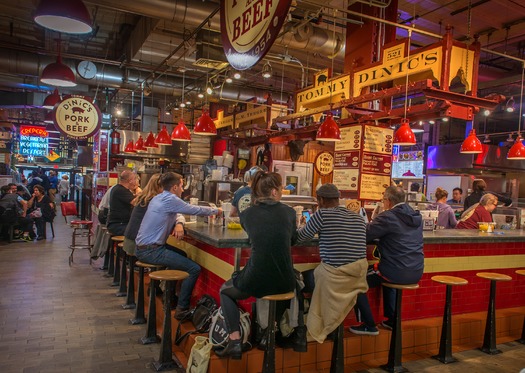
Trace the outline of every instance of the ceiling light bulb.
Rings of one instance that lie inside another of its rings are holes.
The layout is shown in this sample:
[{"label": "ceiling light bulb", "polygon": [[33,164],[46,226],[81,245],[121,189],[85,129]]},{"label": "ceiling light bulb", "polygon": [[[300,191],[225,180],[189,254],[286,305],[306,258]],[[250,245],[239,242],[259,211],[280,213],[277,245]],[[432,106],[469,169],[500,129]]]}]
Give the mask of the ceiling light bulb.
[{"label": "ceiling light bulb", "polygon": [[483,111],[483,115],[485,116],[489,116],[491,112],[489,111],[491,110],[486,109]]},{"label": "ceiling light bulb", "polygon": [[186,101],[186,105],[189,106],[187,105],[191,105],[191,101],[187,100],[189,101]]},{"label": "ceiling light bulb", "polygon": [[197,95],[197,97],[202,99],[203,97],[204,99],[204,93],[203,95],[202,91],[199,91]]},{"label": "ceiling light bulb", "polygon": [[235,71],[233,76],[234,76],[235,79],[241,79],[242,75],[241,72],[237,71]]},{"label": "ceiling light bulb", "polygon": [[187,105],[183,102],[181,102],[179,106],[182,108],[183,108]]},{"label": "ceiling light bulb", "polygon": [[272,68],[269,62],[266,62],[264,66],[263,65],[262,74],[263,78],[267,79],[272,77]]},{"label": "ceiling light bulb", "polygon": [[432,125],[436,123],[435,122],[434,120],[429,120],[428,123]]},{"label": "ceiling light bulb", "polygon": [[443,117],[442,120],[444,122],[448,122],[449,120],[449,118],[447,117]]},{"label": "ceiling light bulb", "polygon": [[116,110],[116,114],[117,116],[121,116],[122,115],[122,111],[120,108]]}]

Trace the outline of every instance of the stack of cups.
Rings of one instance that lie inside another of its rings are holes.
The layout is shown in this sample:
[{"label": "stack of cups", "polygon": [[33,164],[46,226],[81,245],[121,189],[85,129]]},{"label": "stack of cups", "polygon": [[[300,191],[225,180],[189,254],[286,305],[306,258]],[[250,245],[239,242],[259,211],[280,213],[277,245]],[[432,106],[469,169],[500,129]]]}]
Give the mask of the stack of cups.
[{"label": "stack of cups", "polygon": [[[198,205],[198,198],[190,198],[190,204],[193,205]],[[190,222],[196,222],[197,218],[197,216],[195,215],[190,215]]]},{"label": "stack of cups", "polygon": [[304,209],[304,207],[300,205],[298,206],[294,206],[293,209],[295,210],[296,214],[296,222],[297,226],[300,226],[301,223],[302,213]]}]

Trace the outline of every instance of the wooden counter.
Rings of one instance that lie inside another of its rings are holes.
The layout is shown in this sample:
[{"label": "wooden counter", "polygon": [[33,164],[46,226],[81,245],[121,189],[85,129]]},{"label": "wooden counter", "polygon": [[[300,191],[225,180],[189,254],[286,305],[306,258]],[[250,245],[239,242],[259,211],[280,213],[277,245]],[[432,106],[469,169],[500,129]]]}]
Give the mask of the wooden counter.
[{"label": "wooden counter", "polygon": [[[459,313],[486,311],[489,293],[489,282],[479,278],[475,274],[481,271],[493,271],[509,275],[514,281],[498,284],[497,308],[504,308],[525,306],[525,281],[516,278],[515,270],[525,268],[525,233],[521,230],[508,230],[491,233],[482,233],[476,230],[450,230],[424,231],[425,271],[418,290],[406,292],[403,304],[403,319],[413,319],[442,316],[446,288],[430,280],[433,275],[440,274],[462,277],[468,280],[469,284],[454,290],[453,311]],[[218,292],[224,281],[230,278],[234,270],[243,266],[249,257],[250,253],[248,237],[243,230],[233,230],[201,223],[186,224],[187,233],[183,242],[171,237],[168,242],[185,250],[191,258],[201,265],[202,271],[193,295],[194,301],[206,292],[218,299]],[[315,268],[320,261],[316,239],[292,247],[292,255],[295,267],[302,271]],[[374,289],[369,291],[370,303],[376,317],[380,317],[380,291]]]}]

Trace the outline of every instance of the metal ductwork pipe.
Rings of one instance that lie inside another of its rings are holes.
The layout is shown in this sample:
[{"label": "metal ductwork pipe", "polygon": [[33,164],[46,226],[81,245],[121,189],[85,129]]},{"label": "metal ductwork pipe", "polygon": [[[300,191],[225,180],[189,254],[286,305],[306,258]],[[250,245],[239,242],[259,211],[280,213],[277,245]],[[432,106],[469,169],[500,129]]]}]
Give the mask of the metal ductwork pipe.
[{"label": "metal ductwork pipe", "polygon": [[[139,92],[141,82],[148,76],[150,72],[131,69],[121,69],[115,66],[105,65],[104,69],[100,68],[96,78],[92,80],[86,80],[77,76],[77,87],[60,89],[63,92],[89,94],[89,86],[99,85],[103,87],[120,88]],[[32,76],[36,82],[46,65],[56,60],[51,57],[46,57],[30,53],[3,49],[0,55],[0,70],[7,74],[19,75],[28,77]],[[263,97],[269,91],[242,86],[224,85],[219,98],[227,100],[247,100],[257,97],[263,102]],[[156,80],[153,85],[149,87],[153,93],[178,97],[182,95],[182,78],[162,76]],[[12,81],[8,85],[10,89],[17,88],[22,89],[27,82],[20,80],[18,84]],[[62,62],[75,71],[75,60],[63,58]],[[51,91],[55,88],[39,84],[40,91]]]},{"label": "metal ductwork pipe", "polygon": [[318,27],[310,23],[296,25],[298,24],[290,22],[284,25],[285,34],[276,40],[276,44],[288,47],[289,48],[294,49],[314,51],[317,53],[331,58],[336,57],[344,57],[344,38],[342,34],[328,30],[327,29]]}]

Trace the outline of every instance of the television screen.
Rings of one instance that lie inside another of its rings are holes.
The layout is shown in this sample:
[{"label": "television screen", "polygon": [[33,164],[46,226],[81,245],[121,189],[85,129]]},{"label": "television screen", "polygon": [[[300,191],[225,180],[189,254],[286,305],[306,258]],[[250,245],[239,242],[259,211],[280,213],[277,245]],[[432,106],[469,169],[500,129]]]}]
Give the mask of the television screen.
[{"label": "television screen", "polygon": [[423,178],[423,160],[414,160],[412,161],[401,161],[393,162],[392,169],[392,178]]}]

